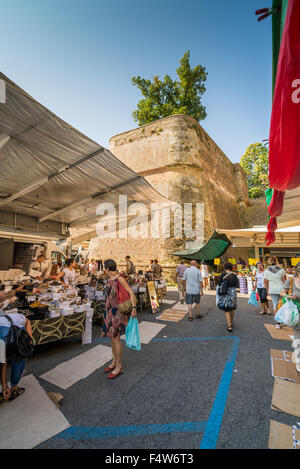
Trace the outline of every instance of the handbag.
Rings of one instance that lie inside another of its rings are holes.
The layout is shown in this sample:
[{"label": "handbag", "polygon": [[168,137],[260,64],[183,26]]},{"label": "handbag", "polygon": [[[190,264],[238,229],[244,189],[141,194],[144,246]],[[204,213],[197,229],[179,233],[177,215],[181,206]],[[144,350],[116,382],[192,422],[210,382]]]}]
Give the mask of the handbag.
[{"label": "handbag", "polygon": [[218,305],[217,305],[219,309],[226,312],[227,311],[231,311],[236,309],[236,288],[234,287],[229,287],[228,292],[226,295],[222,295],[219,300]]},{"label": "handbag", "polygon": [[10,322],[10,328],[6,338],[6,357],[7,359],[15,362],[19,362],[30,357],[33,354],[34,350],[33,340],[25,329],[20,328],[14,324],[11,318],[7,315],[3,316]]},{"label": "handbag", "polygon": [[120,313],[127,314],[131,312],[132,308],[132,303],[130,298],[130,294],[128,292],[124,287],[119,281],[117,278],[116,283],[117,299],[118,309]]},{"label": "handbag", "polygon": [[225,275],[220,285],[218,286],[217,293],[219,296],[226,295],[226,292],[224,290],[224,283],[223,283],[225,279],[226,278],[230,275],[232,274],[229,273]]}]

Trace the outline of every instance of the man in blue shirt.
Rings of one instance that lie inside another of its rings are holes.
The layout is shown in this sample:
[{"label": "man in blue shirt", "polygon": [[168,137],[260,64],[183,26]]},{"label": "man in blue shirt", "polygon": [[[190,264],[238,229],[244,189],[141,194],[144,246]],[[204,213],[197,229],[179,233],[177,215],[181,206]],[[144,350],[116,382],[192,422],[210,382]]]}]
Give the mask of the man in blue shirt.
[{"label": "man in blue shirt", "polygon": [[191,267],[185,270],[183,278],[185,287],[186,295],[186,302],[188,306],[189,320],[192,321],[193,319],[193,311],[192,313],[193,304],[196,304],[196,318],[204,317],[200,313],[200,298],[203,294],[203,281],[202,276],[200,271],[197,267],[197,262],[193,260],[190,262]]}]

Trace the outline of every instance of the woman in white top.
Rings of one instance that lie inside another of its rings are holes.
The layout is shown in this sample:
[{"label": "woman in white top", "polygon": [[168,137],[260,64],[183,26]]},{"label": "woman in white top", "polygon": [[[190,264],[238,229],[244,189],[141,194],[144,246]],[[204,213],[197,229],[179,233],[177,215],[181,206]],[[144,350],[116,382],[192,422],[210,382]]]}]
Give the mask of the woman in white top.
[{"label": "woman in white top", "polygon": [[71,259],[66,260],[66,266],[59,275],[55,278],[59,281],[61,280],[63,285],[67,287],[76,283],[76,265],[77,265],[75,260],[71,258]]},{"label": "woman in white top", "polygon": [[203,280],[203,285],[205,290],[208,289],[209,289],[209,279],[208,266],[204,263],[202,261],[201,268],[201,273]]},{"label": "woman in white top", "polygon": [[264,267],[261,261],[256,264],[256,270],[254,286],[254,292],[256,289],[259,296],[262,307],[262,312],[259,314],[271,314],[269,310],[269,305],[267,297],[267,291],[265,287],[264,286]]},{"label": "woman in white top", "polygon": [[[264,286],[267,290],[267,294],[270,294],[272,301],[274,313],[275,314],[280,298],[280,294],[283,288],[286,277],[285,272],[278,264],[276,257],[272,256],[268,258],[268,263],[269,265],[265,271],[264,276]],[[277,324],[276,327],[280,329],[280,324]]]},{"label": "woman in white top", "polygon": [[[2,360],[1,367],[1,376],[2,392],[0,396],[0,403],[4,400],[13,400],[25,392],[25,388],[18,387],[19,382],[22,376],[25,366],[25,359],[17,362],[11,362],[11,389],[7,385],[7,366],[6,361]],[[22,314],[15,312],[7,313],[2,311],[2,315],[0,317],[0,340],[5,342],[10,328],[10,322],[3,314],[8,315],[13,322],[13,324],[20,328],[24,328],[32,338],[32,333],[31,324],[29,320]]]}]

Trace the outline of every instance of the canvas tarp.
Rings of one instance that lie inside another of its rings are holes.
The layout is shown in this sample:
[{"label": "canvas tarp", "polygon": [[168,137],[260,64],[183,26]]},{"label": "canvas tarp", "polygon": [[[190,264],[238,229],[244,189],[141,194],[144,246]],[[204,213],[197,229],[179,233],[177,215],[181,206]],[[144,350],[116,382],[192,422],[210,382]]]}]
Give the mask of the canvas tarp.
[{"label": "canvas tarp", "polygon": [[283,212],[285,191],[297,189],[300,184],[300,163],[299,154],[300,138],[300,108],[299,99],[300,47],[299,25],[300,17],[300,0],[273,0],[273,99],[269,140],[269,178],[270,188],[267,192],[269,223],[266,237],[267,245],[274,243],[276,238],[274,233],[277,229],[277,219]]},{"label": "canvas tarp", "polygon": [[101,202],[110,202],[117,208],[120,194],[128,196],[128,202],[142,202],[147,205],[153,202],[167,202],[146,180],[127,167],[108,150],[96,143],[62,120],[36,101],[0,72],[0,80],[5,83],[5,102],[0,104],[0,211],[12,212],[35,217],[38,222],[36,229],[42,231],[43,223],[52,220],[68,225],[79,220],[89,220],[95,218],[97,205]]},{"label": "canvas tarp", "polygon": [[231,244],[231,242],[228,237],[224,234],[215,231],[207,243],[200,247],[187,250],[180,251],[172,253],[172,255],[191,260],[200,260],[207,261],[212,260],[219,257],[223,255]]}]

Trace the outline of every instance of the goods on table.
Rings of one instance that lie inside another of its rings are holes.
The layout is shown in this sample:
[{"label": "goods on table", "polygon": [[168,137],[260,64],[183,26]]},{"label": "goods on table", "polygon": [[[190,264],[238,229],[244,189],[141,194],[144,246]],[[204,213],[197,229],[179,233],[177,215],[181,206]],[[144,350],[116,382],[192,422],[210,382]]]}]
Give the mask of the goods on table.
[{"label": "goods on table", "polygon": [[240,288],[240,293],[246,294],[248,293],[247,282],[246,277],[240,275],[238,276]]},{"label": "goods on table", "polygon": [[54,281],[45,282],[34,280],[34,284],[32,280],[31,281],[14,283],[11,281],[5,281],[1,283],[0,309],[9,312],[11,308],[16,308],[31,320],[38,320],[68,315],[78,312],[91,311],[91,302],[85,299],[83,300],[78,294],[78,289],[71,287],[65,287]]}]

